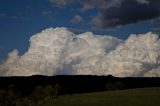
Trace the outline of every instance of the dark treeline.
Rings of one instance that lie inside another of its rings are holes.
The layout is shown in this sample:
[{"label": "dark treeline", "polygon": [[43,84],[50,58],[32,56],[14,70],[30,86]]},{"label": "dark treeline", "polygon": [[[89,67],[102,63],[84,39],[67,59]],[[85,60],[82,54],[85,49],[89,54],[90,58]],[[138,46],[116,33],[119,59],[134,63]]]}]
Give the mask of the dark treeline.
[{"label": "dark treeline", "polygon": [[[128,78],[122,78],[112,77],[111,75],[107,76],[84,76],[81,75],[77,76],[39,76],[21,77],[0,77],[0,89],[7,89],[9,86],[14,85],[18,91],[19,91],[24,95],[28,95],[32,93],[34,89],[38,86],[44,86],[42,87],[49,85],[54,86],[57,84],[59,84],[60,88],[60,94],[72,94],[77,93],[94,92],[110,90],[114,89],[112,85],[115,84],[116,84],[121,87],[118,89],[129,89],[133,88],[152,87],[160,87],[160,78]],[[110,87],[109,89],[105,89],[108,87]],[[110,89],[111,88],[113,89]]]}]

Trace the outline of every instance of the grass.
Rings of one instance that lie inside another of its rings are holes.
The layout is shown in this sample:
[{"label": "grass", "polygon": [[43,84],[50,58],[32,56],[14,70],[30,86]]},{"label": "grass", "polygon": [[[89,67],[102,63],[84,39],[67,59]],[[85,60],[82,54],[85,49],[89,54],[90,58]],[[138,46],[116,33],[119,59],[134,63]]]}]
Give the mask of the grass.
[{"label": "grass", "polygon": [[47,101],[42,105],[40,106],[160,106],[160,88],[141,88],[137,89],[124,90],[114,91],[110,91],[102,92],[92,93],[80,94],[68,95],[60,96],[56,98],[53,98]]}]

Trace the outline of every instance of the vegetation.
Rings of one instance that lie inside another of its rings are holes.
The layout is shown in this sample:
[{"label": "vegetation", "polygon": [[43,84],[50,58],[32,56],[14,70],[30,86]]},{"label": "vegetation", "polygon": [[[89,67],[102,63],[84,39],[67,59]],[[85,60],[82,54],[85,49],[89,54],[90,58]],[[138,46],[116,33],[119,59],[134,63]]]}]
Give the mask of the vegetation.
[{"label": "vegetation", "polygon": [[124,86],[122,82],[118,81],[117,82],[111,83],[110,82],[105,85],[107,91],[116,90],[120,90],[124,88]]},{"label": "vegetation", "polygon": [[[0,106],[50,106],[54,105],[57,106],[62,106],[66,104],[73,106],[82,105],[94,105],[103,105],[107,105],[111,106],[115,105],[115,103],[119,106],[124,105],[130,103],[131,105],[132,106],[132,104],[143,104],[145,100],[149,101],[149,98],[151,103],[147,103],[154,106],[157,102],[157,98],[159,98],[160,90],[157,88],[144,89],[144,91],[139,89],[135,90],[127,90],[123,91],[123,89],[143,88],[146,87],[160,87],[160,78],[119,78],[111,76],[50,76],[52,77],[46,76],[32,76],[30,77],[0,77]],[[94,92],[100,92],[98,93],[92,93]],[[156,90],[156,92],[153,91]],[[108,92],[103,92],[106,91]]]},{"label": "vegetation", "polygon": [[138,89],[122,90],[112,91],[108,91],[95,93],[81,94],[68,95],[60,96],[57,98],[52,98],[44,103],[45,104],[39,106],[158,106],[160,103],[159,99],[160,97],[160,88],[140,88]]},{"label": "vegetation", "polygon": [[21,97],[20,92],[19,93],[14,85],[10,85],[7,90],[1,89],[0,90],[0,106],[35,106],[43,104],[44,102],[52,97],[57,97],[60,91],[60,86],[61,85],[58,84],[54,85],[54,88],[52,85],[48,85],[44,87],[42,86],[38,86],[34,89],[33,93],[27,96],[22,96]]}]

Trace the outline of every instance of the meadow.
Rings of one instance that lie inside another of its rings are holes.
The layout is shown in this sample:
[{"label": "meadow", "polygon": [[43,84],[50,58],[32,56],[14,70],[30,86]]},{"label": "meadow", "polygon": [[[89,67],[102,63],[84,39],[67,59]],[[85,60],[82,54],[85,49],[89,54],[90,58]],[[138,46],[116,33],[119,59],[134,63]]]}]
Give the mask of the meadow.
[{"label": "meadow", "polygon": [[150,88],[140,88],[124,90],[110,91],[99,92],[91,93],[77,94],[69,95],[65,95],[59,96],[55,98],[51,98],[51,99],[45,101],[41,106],[159,106],[160,104],[160,87],[154,87]]}]

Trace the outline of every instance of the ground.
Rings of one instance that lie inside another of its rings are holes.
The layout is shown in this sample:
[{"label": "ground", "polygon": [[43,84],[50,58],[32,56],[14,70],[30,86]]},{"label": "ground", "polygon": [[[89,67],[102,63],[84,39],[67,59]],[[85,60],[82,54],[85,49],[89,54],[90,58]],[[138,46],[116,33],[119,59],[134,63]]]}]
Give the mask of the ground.
[{"label": "ground", "polygon": [[156,106],[160,105],[160,88],[156,87],[158,88],[141,88],[126,90],[110,91],[100,92],[92,93],[80,94],[66,95],[60,96],[56,98],[52,98],[48,100],[42,105],[40,106]]}]

